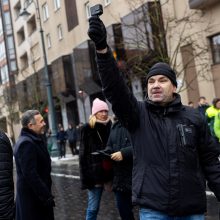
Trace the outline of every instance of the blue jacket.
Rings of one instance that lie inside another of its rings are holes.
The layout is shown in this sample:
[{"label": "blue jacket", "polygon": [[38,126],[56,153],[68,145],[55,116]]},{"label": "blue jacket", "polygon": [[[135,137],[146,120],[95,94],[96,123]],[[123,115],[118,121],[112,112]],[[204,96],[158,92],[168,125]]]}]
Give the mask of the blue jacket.
[{"label": "blue jacket", "polygon": [[169,215],[176,216],[182,216],[206,212],[206,191],[205,177],[211,190],[215,193],[216,197],[220,202],[220,163],[218,159],[220,146],[210,135],[206,121],[200,115],[198,110],[182,105],[179,94],[175,94],[175,100],[168,105],[163,107],[155,104],[149,100],[139,102],[129,90],[120,74],[115,61],[110,51],[105,54],[97,54],[97,60],[103,88],[106,97],[112,105],[112,109],[116,115],[123,124],[130,132],[133,145],[133,157],[132,190],[132,199],[134,204],[163,212]]}]

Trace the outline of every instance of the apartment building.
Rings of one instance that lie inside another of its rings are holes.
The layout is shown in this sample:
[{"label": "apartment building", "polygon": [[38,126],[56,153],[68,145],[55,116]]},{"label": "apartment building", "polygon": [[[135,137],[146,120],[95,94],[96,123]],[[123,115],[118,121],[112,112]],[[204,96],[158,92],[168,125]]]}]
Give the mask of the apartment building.
[{"label": "apartment building", "polygon": [[14,76],[17,72],[17,68],[15,48],[13,34],[13,30],[11,18],[9,0],[1,0],[0,3],[0,127],[3,131],[8,133],[9,137],[14,137],[14,127],[18,120],[18,115],[12,114],[17,107],[16,102],[16,93],[14,80]]},{"label": "apartment building", "polygon": [[[96,97],[103,97],[96,67],[94,45],[88,39],[87,33],[88,25],[88,19],[90,15],[90,7],[97,3],[103,4],[104,8],[103,20],[105,21],[110,37],[109,43],[114,50],[118,57],[123,56],[123,48],[117,48],[122,38],[122,28],[119,21],[123,17],[129,21],[129,15],[131,7],[126,0],[122,2],[124,7],[118,8],[117,1],[76,1],[68,0],[62,1],[56,0],[52,1],[16,0],[11,2],[11,9],[12,13],[16,46],[18,67],[18,73],[16,76],[16,87],[19,94],[18,99],[19,113],[29,108],[38,108],[43,112],[47,109],[47,95],[44,81],[44,64],[40,26],[40,21],[42,26],[45,42],[49,73],[52,84],[53,94],[53,98],[55,105],[57,123],[62,123],[66,129],[69,121],[76,123],[87,121],[91,111],[91,102]],[[136,93],[141,97],[141,88],[140,81],[136,78],[135,83]],[[24,8],[29,12],[29,17],[24,20],[20,15]],[[137,51],[133,42],[133,52]]]},{"label": "apartment building", "polygon": [[220,89],[219,85],[220,81],[220,23],[219,15],[220,11],[220,2],[216,0],[186,0],[182,1],[175,0],[171,1],[161,1],[164,21],[166,23],[167,29],[166,39],[169,57],[171,57],[172,63],[176,68],[178,75],[179,86],[182,91],[181,94],[184,102],[192,101],[196,104],[200,96],[205,96],[210,104],[215,97],[220,97]]},{"label": "apartment building", "polygon": [[[220,31],[218,15],[220,10],[220,6],[217,1],[205,6],[208,1],[168,0],[155,1],[139,0],[120,0],[120,4],[115,0],[12,0],[11,9],[16,47],[18,70],[16,77],[16,87],[19,94],[18,99],[19,113],[31,107],[39,108],[47,117],[47,94],[45,85],[44,62],[40,25],[41,22],[45,43],[47,60],[53,93],[53,99],[55,106],[57,123],[62,123],[66,129],[68,122],[78,123],[87,121],[91,111],[91,103],[94,98],[103,96],[95,62],[95,51],[93,43],[88,39],[87,32],[90,13],[90,7],[96,4],[102,4],[104,13],[101,17],[107,27],[108,41],[119,66],[135,95],[140,101],[145,95],[144,76],[148,68],[156,61],[168,61],[176,69],[178,76],[178,88],[185,104],[190,100],[196,102],[199,96],[204,95],[210,102],[215,96],[220,96],[220,92],[217,86],[218,81],[219,57],[219,35]],[[19,14],[24,8],[31,14],[25,20]],[[192,6],[192,2],[201,2],[202,8],[198,6]]]}]

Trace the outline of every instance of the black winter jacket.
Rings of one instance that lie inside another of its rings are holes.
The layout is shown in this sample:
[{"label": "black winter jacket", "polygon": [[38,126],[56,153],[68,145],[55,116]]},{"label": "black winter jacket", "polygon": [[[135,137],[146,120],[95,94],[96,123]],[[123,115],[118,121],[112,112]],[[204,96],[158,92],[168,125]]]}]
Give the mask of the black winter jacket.
[{"label": "black winter jacket", "polygon": [[11,144],[7,136],[1,131],[0,132],[0,220],[4,219],[13,219],[14,213],[14,191],[13,172],[13,152]]},{"label": "black winter jacket", "polygon": [[95,156],[90,153],[92,153],[100,150],[104,150],[109,136],[111,125],[111,121],[110,121],[105,125],[101,123],[97,122],[96,121],[95,127],[91,128],[89,124],[87,124],[83,125],[81,132],[81,137],[79,155],[80,174],[81,186],[82,189],[89,189],[93,188],[96,184],[102,184],[112,179],[112,170],[105,170],[103,166],[103,157],[99,156]]},{"label": "black winter jacket", "polygon": [[127,192],[131,193],[132,173],[133,162],[132,157],[133,153],[132,152],[132,145],[130,135],[126,128],[123,127],[119,121],[118,121],[113,124],[107,144],[106,150],[110,153],[121,151],[122,157],[123,155],[123,160],[121,161],[114,161],[113,164],[113,190],[116,191]]},{"label": "black winter jacket", "polygon": [[205,177],[211,190],[215,193],[216,197],[220,200],[220,164],[218,158],[220,146],[210,135],[205,119],[202,118],[197,110],[182,105],[180,97],[177,93],[175,100],[166,107],[162,107],[155,104],[148,100],[141,102],[137,101],[124,82],[110,51],[105,54],[97,54],[97,59],[102,83],[106,98],[111,102],[113,110],[117,116],[129,130],[131,134],[133,146],[133,155],[132,197],[133,203],[145,207],[164,212],[169,215],[178,216],[202,213],[206,211]]}]

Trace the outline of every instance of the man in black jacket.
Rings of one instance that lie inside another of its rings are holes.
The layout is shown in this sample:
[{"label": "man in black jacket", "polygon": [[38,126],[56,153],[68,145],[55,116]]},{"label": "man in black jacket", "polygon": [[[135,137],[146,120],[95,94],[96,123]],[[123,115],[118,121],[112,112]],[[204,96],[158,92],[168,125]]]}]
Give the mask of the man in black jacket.
[{"label": "man in black jacket", "polygon": [[200,116],[199,112],[195,109],[182,105],[180,95],[176,93],[177,82],[175,73],[167,63],[158,63],[153,66],[148,73],[146,78],[147,86],[147,99],[142,102],[137,101],[126,85],[117,67],[116,63],[106,42],[106,29],[99,17],[91,17],[89,21],[89,29],[88,34],[95,44],[97,52],[97,61],[103,88],[106,97],[111,103],[114,112],[122,123],[130,132],[133,144],[132,198],[133,203],[140,206],[140,220],[153,219],[163,220],[167,219],[196,220],[203,220],[206,209],[206,191],[205,177],[209,187],[215,194],[218,200],[220,200],[220,163],[218,159],[220,146],[211,136],[206,123],[205,119]]},{"label": "man in black jacket", "polygon": [[47,148],[46,143],[42,135],[44,133],[45,125],[44,119],[38,110],[28,110],[23,114],[21,119],[22,127],[21,133],[17,142],[15,146],[15,152],[14,150],[15,158],[17,175],[16,194],[16,220],[54,220],[53,208],[55,205],[51,192],[51,188],[52,182],[50,174],[51,170],[51,160]]},{"label": "man in black jacket", "polygon": [[14,191],[13,172],[13,152],[11,144],[8,138],[5,134],[4,132],[0,131],[0,220],[10,220],[14,219]]}]

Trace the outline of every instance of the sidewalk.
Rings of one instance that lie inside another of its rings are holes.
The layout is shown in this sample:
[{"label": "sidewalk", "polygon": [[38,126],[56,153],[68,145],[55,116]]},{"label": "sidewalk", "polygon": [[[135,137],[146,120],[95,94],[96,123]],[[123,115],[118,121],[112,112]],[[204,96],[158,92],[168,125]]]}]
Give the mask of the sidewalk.
[{"label": "sidewalk", "polygon": [[59,164],[65,164],[70,162],[75,164],[76,162],[78,165],[79,157],[78,155],[74,155],[74,156],[71,154],[66,154],[66,157],[64,158],[59,159],[58,157],[51,157],[51,159],[52,163]]}]

